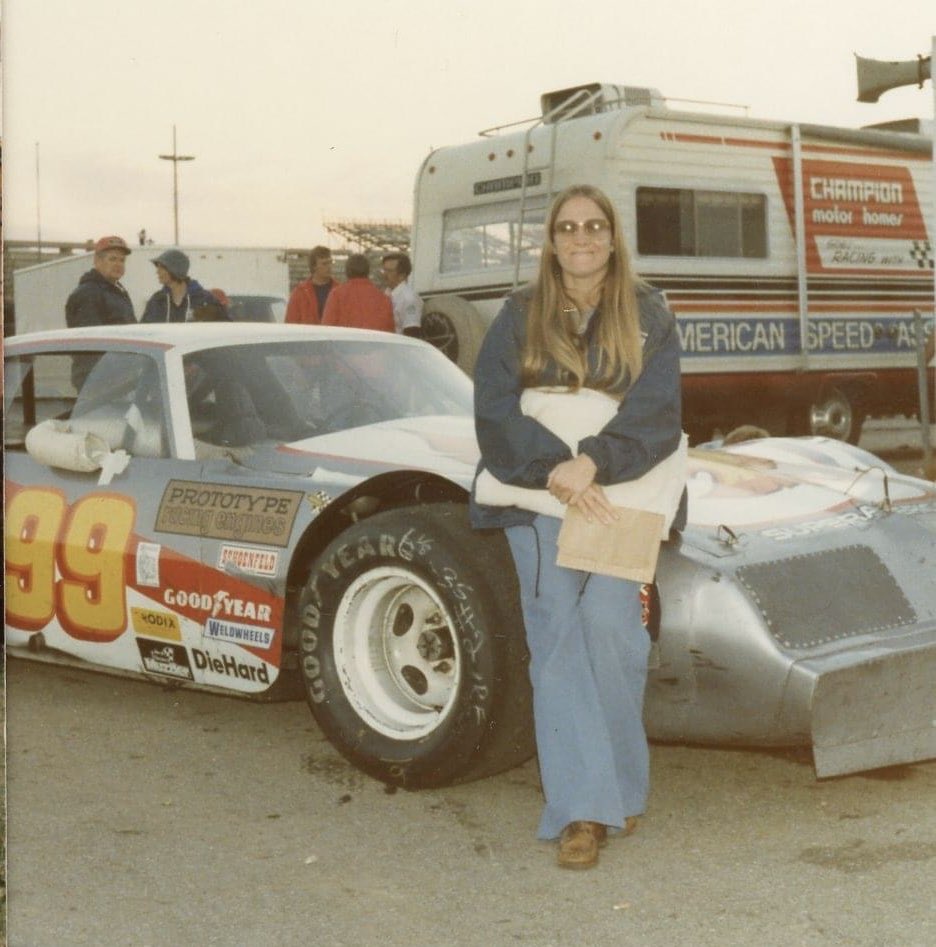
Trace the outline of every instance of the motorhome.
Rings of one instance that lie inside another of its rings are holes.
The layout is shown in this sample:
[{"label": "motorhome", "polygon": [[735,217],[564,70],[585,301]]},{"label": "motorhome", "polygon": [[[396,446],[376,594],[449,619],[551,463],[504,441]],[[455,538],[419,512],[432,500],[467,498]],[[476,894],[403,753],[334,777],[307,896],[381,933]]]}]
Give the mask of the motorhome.
[{"label": "motorhome", "polygon": [[682,354],[685,426],[697,441],[742,422],[756,424],[774,433],[821,433],[856,442],[866,415],[914,414],[918,406],[914,312],[933,330],[933,189],[932,137],[921,125],[848,129],[671,108],[658,90],[596,83],[544,94],[538,118],[487,130],[471,143],[433,150],[419,169],[415,189],[413,234],[414,286],[425,301],[423,330],[469,372],[484,332],[507,293],[534,277],[550,198],[572,183],[591,183],[605,191],[617,207],[638,274],[664,292],[678,322]]}]

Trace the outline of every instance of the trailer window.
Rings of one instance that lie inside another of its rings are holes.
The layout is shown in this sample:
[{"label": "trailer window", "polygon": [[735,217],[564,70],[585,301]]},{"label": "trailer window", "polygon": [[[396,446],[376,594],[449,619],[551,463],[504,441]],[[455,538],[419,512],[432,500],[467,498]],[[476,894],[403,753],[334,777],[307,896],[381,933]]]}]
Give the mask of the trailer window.
[{"label": "trailer window", "polygon": [[766,196],[762,194],[663,188],[639,187],[637,191],[637,250],[641,255],[766,258],[767,254]]},{"label": "trailer window", "polygon": [[509,268],[515,266],[518,251],[521,266],[537,262],[543,241],[546,206],[545,198],[539,197],[527,202],[521,231],[519,201],[505,201],[471,207],[457,208],[446,211],[443,216],[443,237],[440,270],[447,273]]}]

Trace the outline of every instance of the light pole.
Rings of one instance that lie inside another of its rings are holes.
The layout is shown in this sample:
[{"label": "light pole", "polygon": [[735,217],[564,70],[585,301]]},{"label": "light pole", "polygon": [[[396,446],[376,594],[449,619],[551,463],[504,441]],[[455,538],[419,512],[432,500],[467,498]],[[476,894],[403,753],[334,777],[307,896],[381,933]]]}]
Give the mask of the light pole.
[{"label": "light pole", "polygon": [[173,124],[172,131],[173,154],[169,155],[159,155],[158,157],[163,160],[169,160],[173,162],[173,201],[174,223],[174,245],[178,246],[179,242],[178,211],[178,175],[177,173],[179,161],[190,161],[194,160],[195,156],[189,155],[180,155],[177,153],[176,140],[176,126]]}]

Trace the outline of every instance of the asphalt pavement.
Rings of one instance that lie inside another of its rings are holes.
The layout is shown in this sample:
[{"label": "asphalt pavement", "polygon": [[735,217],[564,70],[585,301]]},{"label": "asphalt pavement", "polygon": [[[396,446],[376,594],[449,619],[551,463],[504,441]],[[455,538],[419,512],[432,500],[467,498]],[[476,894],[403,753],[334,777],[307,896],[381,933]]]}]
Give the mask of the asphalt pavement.
[{"label": "asphalt pavement", "polygon": [[8,664],[9,942],[14,947],[241,945],[248,947],[380,947],[613,945],[928,947],[936,942],[936,761],[817,782],[807,754],[653,746],[650,806],[635,836],[610,841],[594,871],[571,872],[556,868],[554,846],[533,839],[541,798],[535,762],[481,782],[436,791],[393,792],[355,770],[324,740],[303,703],[265,705],[12,659]]}]

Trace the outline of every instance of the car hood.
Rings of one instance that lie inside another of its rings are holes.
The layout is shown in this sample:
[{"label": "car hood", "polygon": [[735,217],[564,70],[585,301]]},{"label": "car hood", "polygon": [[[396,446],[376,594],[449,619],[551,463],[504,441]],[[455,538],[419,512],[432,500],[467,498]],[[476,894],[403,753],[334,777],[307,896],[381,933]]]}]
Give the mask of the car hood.
[{"label": "car hood", "polygon": [[341,470],[362,477],[374,476],[389,471],[403,469],[430,470],[469,489],[479,457],[473,418],[447,415],[405,418],[362,426],[292,442],[257,449],[244,461],[245,466],[277,473],[307,476],[321,468]]},{"label": "car hood", "polygon": [[721,450],[696,449],[690,452],[688,487],[690,523],[697,526],[750,526],[821,519],[850,510],[866,517],[891,505],[924,503],[936,509],[936,488],[933,484],[901,474],[869,453],[847,445],[818,438],[771,438]]}]

